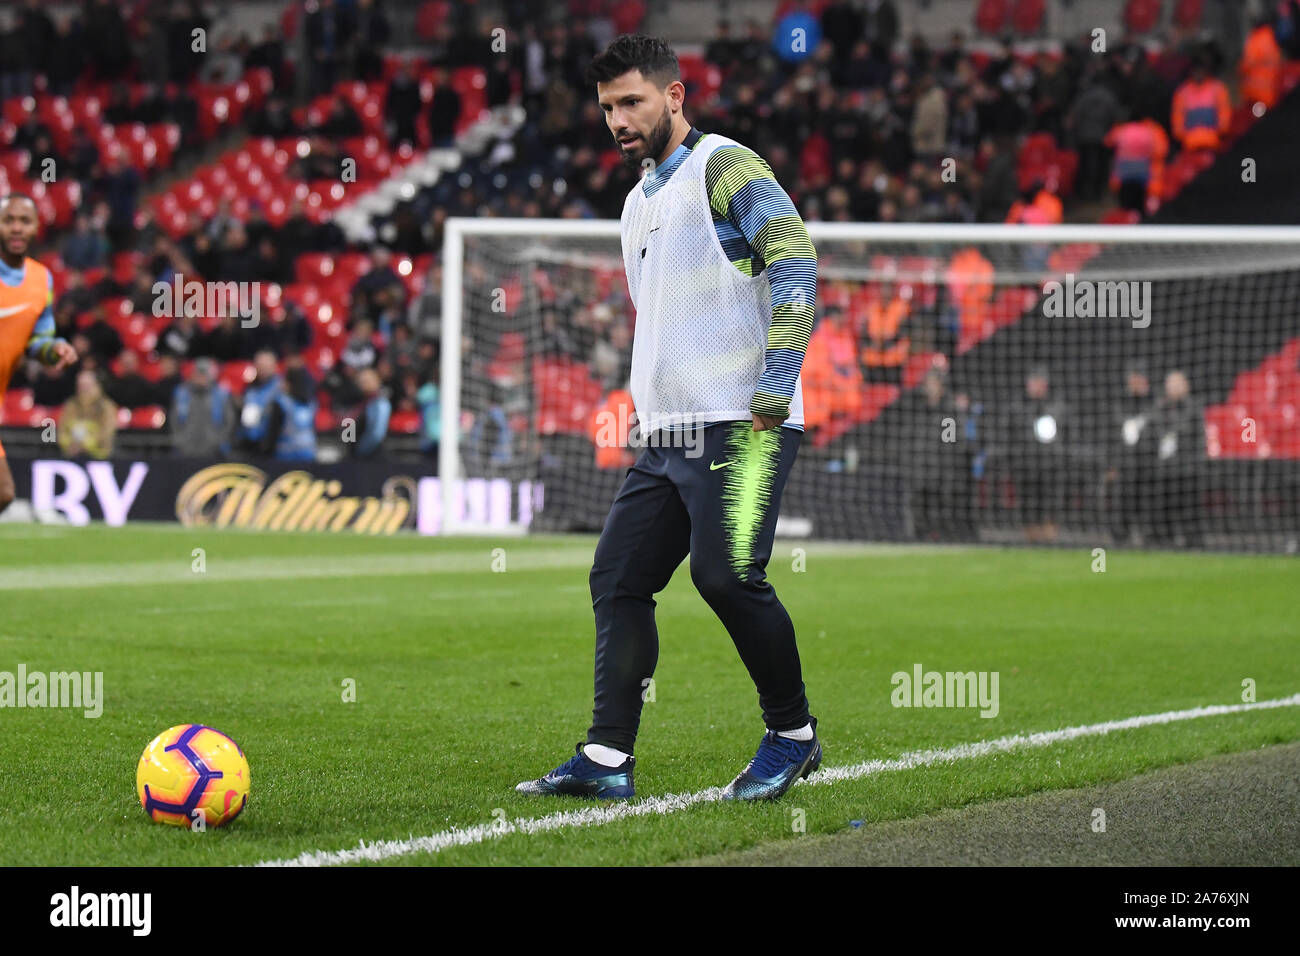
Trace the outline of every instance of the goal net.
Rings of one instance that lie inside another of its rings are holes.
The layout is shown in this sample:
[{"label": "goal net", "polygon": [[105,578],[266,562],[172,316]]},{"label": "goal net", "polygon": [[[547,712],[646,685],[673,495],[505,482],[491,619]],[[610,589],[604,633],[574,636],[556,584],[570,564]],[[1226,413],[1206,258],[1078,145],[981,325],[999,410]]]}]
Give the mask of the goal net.
[{"label": "goal net", "polygon": [[[808,428],[783,500],[779,535],[876,541],[1039,543],[1296,551],[1300,525],[1300,228],[1043,226],[809,223],[819,259],[817,319],[801,374]],[[446,232],[442,326],[442,433],[437,531],[497,529],[597,532],[642,440],[634,423],[628,382],[635,318],[627,292],[616,221],[451,219]]]}]

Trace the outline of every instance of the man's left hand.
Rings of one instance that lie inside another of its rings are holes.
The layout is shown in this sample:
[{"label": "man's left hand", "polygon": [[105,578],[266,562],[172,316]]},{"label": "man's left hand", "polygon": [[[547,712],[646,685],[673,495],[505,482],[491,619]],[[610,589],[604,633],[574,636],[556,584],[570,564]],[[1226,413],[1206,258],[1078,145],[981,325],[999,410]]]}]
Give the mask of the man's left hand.
[{"label": "man's left hand", "polygon": [[784,418],[780,417],[763,415],[751,412],[753,421],[752,430],[756,432],[777,428],[784,422]]}]

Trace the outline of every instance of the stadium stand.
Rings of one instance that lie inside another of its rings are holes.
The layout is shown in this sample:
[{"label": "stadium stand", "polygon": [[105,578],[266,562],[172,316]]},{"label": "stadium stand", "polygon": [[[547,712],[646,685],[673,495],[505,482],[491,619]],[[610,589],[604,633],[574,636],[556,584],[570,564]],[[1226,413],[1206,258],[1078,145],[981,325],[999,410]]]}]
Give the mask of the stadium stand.
[{"label": "stadium stand", "polygon": [[[41,256],[54,270],[59,330],[85,348],[81,366],[55,378],[33,367],[21,371],[3,402],[6,429],[55,419],[83,367],[97,371],[112,396],[137,376],[157,388],[152,401],[121,409],[119,447],[166,449],[172,388],[209,356],[236,398],[251,380],[254,353],[270,347],[282,373],[300,364],[318,381],[318,430],[327,437],[361,400],[355,376],[366,367],[377,370],[392,401],[390,455],[426,452],[437,404],[442,229],[449,215],[616,219],[627,189],[598,108],[580,80],[584,65],[608,37],[648,22],[642,2],[573,2],[549,18],[523,2],[492,5],[507,25],[508,55],[495,54],[488,7],[431,0],[416,6],[284,3],[256,41],[194,4],[96,4],[76,16],[19,21],[10,36],[42,35],[29,74],[3,76],[0,186],[36,197],[46,228]],[[780,4],[765,22],[746,3],[679,51],[694,124],[738,138],[764,156],[807,220],[854,222],[1132,222],[1154,219],[1226,157],[1262,116],[1289,109],[1298,77],[1296,4],[1271,5],[1273,18],[1224,50],[1207,30],[1205,4],[1128,1],[1105,59],[1092,55],[1089,36],[1063,30],[1064,8],[1037,0],[981,0],[962,30],[904,32],[904,6],[885,0],[867,12],[847,3]],[[810,445],[823,448],[911,406],[936,364],[973,361],[1021,319],[1033,290],[992,283],[989,260],[972,246],[950,257],[897,256],[898,284],[822,280],[825,315],[810,345],[805,382],[815,408]],[[590,418],[622,385],[591,357],[597,345],[626,361],[629,344],[608,331],[632,320],[621,275],[597,273],[594,296],[611,311],[598,332],[551,350],[514,332],[474,337],[467,362],[511,398],[474,412],[496,415],[519,441],[528,430],[590,438]],[[193,326],[150,313],[147,288],[176,274],[215,282],[259,281],[266,327],[247,332],[206,313]],[[772,53],[773,25],[796,9],[818,16],[827,39],[803,62],[786,63]],[[1217,77],[1230,104],[1209,138],[1180,136],[1204,109],[1181,92],[1197,64]],[[560,342],[576,311],[561,270],[532,276],[556,317],[551,342]],[[114,39],[87,64],[60,64],[58,38],[93,31]],[[1256,404],[1258,364],[1238,370],[1237,388],[1215,408]],[[188,54],[181,38],[199,26],[213,36],[218,63]],[[1290,422],[1272,399],[1259,413],[1275,432]],[[44,184],[38,174],[46,157],[74,173]],[[1074,249],[1057,266],[1082,265],[1098,250]],[[1272,456],[1294,454],[1287,432],[1267,445]],[[954,184],[935,161],[946,157],[961,171]],[[1122,169],[1113,152],[1139,140]],[[343,160],[355,162],[354,179],[337,174]],[[1291,395],[1286,378],[1269,395]],[[683,15],[668,3],[663,22]]]}]

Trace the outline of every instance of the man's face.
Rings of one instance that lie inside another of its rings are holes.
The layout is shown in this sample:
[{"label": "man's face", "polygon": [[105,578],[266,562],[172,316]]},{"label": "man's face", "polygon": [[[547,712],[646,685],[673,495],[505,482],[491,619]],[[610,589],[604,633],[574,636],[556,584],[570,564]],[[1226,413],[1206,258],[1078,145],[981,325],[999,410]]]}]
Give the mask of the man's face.
[{"label": "man's face", "polygon": [[7,254],[14,256],[24,256],[37,233],[39,224],[36,208],[31,200],[23,198],[14,198],[0,205],[0,239]]},{"label": "man's face", "polygon": [[597,84],[598,101],[605,114],[606,122],[618,146],[625,165],[634,169],[648,158],[657,161],[666,149],[672,134],[674,104],[679,110],[684,87],[675,79],[666,89],[660,89],[637,70],[632,70],[610,81]]}]

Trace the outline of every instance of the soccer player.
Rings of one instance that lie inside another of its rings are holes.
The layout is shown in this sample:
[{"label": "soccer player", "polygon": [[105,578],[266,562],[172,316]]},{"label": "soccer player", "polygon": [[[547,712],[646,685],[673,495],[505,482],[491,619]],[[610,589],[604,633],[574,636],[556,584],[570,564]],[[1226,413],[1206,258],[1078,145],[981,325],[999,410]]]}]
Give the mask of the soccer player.
[{"label": "soccer player", "polygon": [[817,255],[800,215],[764,160],[731,138],[694,129],[683,116],[684,90],[675,53],[659,38],[623,35],[594,59],[587,73],[626,165],[647,170],[625,200],[621,221],[623,258],[636,317],[630,389],[646,446],[617,493],[597,546],[590,581],[596,627],[593,723],[575,756],[542,778],[517,785],[520,792],[622,798],[633,796],[633,750],[646,687],[658,661],[654,598],[689,552],[692,583],[726,627],[755,685],[767,730],[751,762],[724,790],[725,799],[777,799],[821,764],[822,750],[806,696],[792,622],[765,576],[782,491],[802,437],[804,418],[799,374],[813,326]]},{"label": "soccer player", "polygon": [[[53,295],[52,276],[47,267],[25,255],[38,232],[39,218],[34,201],[24,194],[11,194],[0,200],[0,395],[7,389],[13,370],[25,356],[33,357],[59,370],[77,361],[76,351],[67,341],[55,337],[55,325],[52,308]],[[0,512],[6,509],[15,496],[15,486],[2,443],[0,445]]]}]

